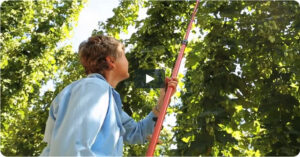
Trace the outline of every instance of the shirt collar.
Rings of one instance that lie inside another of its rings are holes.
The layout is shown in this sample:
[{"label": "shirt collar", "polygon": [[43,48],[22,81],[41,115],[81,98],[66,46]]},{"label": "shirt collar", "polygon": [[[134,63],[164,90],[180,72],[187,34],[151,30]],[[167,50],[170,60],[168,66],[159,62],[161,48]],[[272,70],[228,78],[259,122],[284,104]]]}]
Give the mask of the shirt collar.
[{"label": "shirt collar", "polygon": [[120,94],[111,86],[110,85],[107,81],[101,74],[97,73],[92,73],[90,74],[86,77],[93,78],[99,78],[107,82],[109,85],[111,87],[113,96],[118,107],[119,112],[121,112],[122,106],[122,102],[120,96]]},{"label": "shirt collar", "polygon": [[114,99],[117,105],[117,107],[120,113],[121,113],[122,109],[122,103],[120,95],[117,91],[112,88],[112,91]]},{"label": "shirt collar", "polygon": [[96,77],[101,79],[107,82],[107,81],[101,74],[97,73],[92,73],[87,76],[88,77],[92,78]]}]

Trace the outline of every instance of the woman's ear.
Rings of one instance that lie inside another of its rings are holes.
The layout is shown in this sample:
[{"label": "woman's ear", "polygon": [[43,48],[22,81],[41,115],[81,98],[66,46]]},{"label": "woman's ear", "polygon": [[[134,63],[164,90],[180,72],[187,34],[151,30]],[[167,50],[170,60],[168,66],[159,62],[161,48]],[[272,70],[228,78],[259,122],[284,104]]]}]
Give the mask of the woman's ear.
[{"label": "woman's ear", "polygon": [[108,56],[107,55],[106,60],[108,67],[109,71],[111,69],[114,69],[116,67],[115,62],[115,58],[111,56]]}]

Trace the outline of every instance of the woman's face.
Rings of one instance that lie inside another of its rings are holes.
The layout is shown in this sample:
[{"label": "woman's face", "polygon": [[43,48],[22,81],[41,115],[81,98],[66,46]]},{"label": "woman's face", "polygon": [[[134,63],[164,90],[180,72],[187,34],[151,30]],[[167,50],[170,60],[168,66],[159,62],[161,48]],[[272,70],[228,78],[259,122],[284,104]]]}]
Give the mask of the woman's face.
[{"label": "woman's face", "polygon": [[117,74],[121,80],[125,80],[125,79],[129,78],[128,67],[128,61],[125,54],[125,49],[124,45],[120,43],[118,46],[117,51],[119,55],[119,56],[116,60],[115,64],[116,66],[115,70]]}]

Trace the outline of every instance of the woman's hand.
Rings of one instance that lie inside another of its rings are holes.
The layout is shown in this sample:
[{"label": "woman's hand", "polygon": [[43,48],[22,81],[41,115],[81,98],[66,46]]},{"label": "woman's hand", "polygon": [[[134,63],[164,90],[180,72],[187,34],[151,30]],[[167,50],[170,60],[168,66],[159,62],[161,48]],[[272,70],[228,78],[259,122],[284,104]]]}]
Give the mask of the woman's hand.
[{"label": "woman's hand", "polygon": [[[176,78],[172,78],[166,77],[165,82],[165,88],[161,88],[160,91],[160,96],[158,102],[156,106],[154,106],[152,110],[154,114],[158,117],[160,110],[160,109],[163,104],[164,99],[166,91],[168,87],[172,87],[173,89],[171,95],[172,97],[175,94],[178,82],[178,79]],[[167,102],[170,103],[170,102],[171,101]]]},{"label": "woman's hand", "polygon": [[[151,135],[148,135],[147,138],[148,141],[151,141],[152,137],[152,133]],[[159,139],[158,138],[157,144],[162,144],[163,142]]]},{"label": "woman's hand", "polygon": [[178,79],[176,78],[172,78],[166,77],[165,80],[165,88],[161,88],[160,91],[160,97],[164,98],[166,91],[169,86],[173,88],[173,90],[171,96],[173,96],[175,94],[177,85],[178,83]]}]

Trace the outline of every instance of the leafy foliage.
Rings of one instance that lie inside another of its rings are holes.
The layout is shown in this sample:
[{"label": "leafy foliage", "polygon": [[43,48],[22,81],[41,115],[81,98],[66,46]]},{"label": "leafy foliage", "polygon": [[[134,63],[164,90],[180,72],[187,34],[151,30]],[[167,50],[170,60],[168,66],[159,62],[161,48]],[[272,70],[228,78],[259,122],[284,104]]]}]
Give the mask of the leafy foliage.
[{"label": "leafy foliage", "polygon": [[201,4],[198,13],[196,28],[201,32],[208,32],[203,40],[198,40],[190,45],[192,50],[188,54],[186,67],[188,68],[185,78],[185,90],[182,94],[183,103],[177,116],[178,127],[176,133],[178,147],[177,154],[186,155],[223,155],[227,156],[281,155],[297,155],[300,150],[299,123],[295,122],[299,119],[299,64],[299,19],[295,18],[300,14],[299,5],[295,2],[207,2]]},{"label": "leafy foliage", "polygon": [[74,59],[71,57],[73,53],[70,46],[64,46],[58,47],[56,46],[69,36],[69,32],[73,28],[78,17],[79,12],[83,6],[84,1],[45,1],[6,1],[2,3],[1,8],[1,109],[1,152],[5,155],[23,156],[28,155],[39,155],[45,145],[42,141],[43,137],[46,119],[48,116],[49,105],[53,97],[53,92],[49,91],[44,94],[41,91],[41,86],[51,79],[56,79],[55,74],[62,71]]},{"label": "leafy foliage", "polygon": [[[167,155],[250,156],[273,155],[297,155],[300,150],[300,107],[299,82],[300,78],[299,31],[300,24],[299,17],[300,12],[299,5],[292,1],[201,1],[199,7],[192,33],[197,38],[189,42],[186,52],[186,71],[180,85],[182,89],[177,95],[180,99],[175,106],[169,109],[177,115],[176,126],[170,131],[163,129],[161,137],[164,143],[158,146],[154,155]],[[1,7],[3,11],[1,25],[2,32],[1,37],[2,50],[1,67],[1,152],[6,155],[38,155],[44,146],[42,139],[50,102],[55,95],[71,82],[83,77],[84,72],[77,59],[77,54],[73,53],[70,46],[57,48],[57,44],[65,39],[72,27],[72,22],[76,20],[83,2],[67,1],[60,2],[52,1],[47,3],[43,1],[25,2],[3,2]],[[169,77],[173,67],[195,3],[194,1],[121,1],[118,7],[113,10],[115,15],[104,22],[100,20],[98,29],[93,31],[93,34],[104,34],[113,36],[125,43],[126,47],[132,47],[126,54],[129,61],[129,69],[131,78],[120,83],[117,88],[122,97],[124,110],[135,119],[139,120],[148,114],[158,97],[159,90],[153,89],[141,89],[134,87],[133,80],[135,68],[162,68],[166,70]],[[144,155],[148,145],[127,145],[124,149],[124,155],[133,156]],[[50,79],[54,80],[56,87],[55,91],[49,91],[40,97],[40,87]],[[128,32],[129,27],[134,27],[138,30],[128,39],[121,39],[121,34]],[[147,8],[147,17],[143,19],[138,18],[140,8]]]},{"label": "leafy foliage", "polygon": [[[177,115],[177,125],[174,129],[177,149],[173,150],[157,151],[156,154],[183,155],[224,155],[228,156],[237,155],[296,155],[299,151],[299,127],[296,121],[299,117],[299,41],[299,20],[295,17],[299,16],[299,6],[294,2],[227,2],[203,1],[200,5],[194,27],[194,32],[200,32],[199,38],[190,43],[187,52],[186,66],[187,70],[184,81],[184,88],[181,93],[182,103],[175,108]],[[178,41],[183,37],[195,2],[163,2],[151,1],[141,4],[148,9],[146,19],[138,20],[131,18],[126,18],[126,25],[116,25],[117,14],[105,23],[101,23],[97,33],[107,33],[118,38],[121,31],[133,23],[129,20],[135,20],[135,26],[138,30],[129,40],[125,41],[127,45],[135,45],[126,55],[130,63],[130,72],[137,68],[172,68],[180,45]],[[121,84],[118,89],[124,97],[126,109],[135,117],[136,113],[144,116],[148,111],[141,102],[147,102],[152,99],[144,95],[142,90],[134,88],[129,79]],[[139,146],[131,146],[126,148],[130,155],[143,155]],[[125,1],[119,6],[123,8],[129,3],[136,5],[136,3]],[[125,9],[122,15],[133,15],[128,13],[134,10]],[[118,30],[117,34],[107,27],[114,25],[114,30]]]}]

